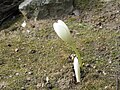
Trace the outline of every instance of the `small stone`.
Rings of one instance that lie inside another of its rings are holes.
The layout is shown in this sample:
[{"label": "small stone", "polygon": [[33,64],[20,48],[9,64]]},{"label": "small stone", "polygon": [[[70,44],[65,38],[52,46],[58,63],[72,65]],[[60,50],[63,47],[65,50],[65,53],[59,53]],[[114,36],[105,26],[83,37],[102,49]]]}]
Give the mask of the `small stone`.
[{"label": "small stone", "polygon": [[102,73],[102,70],[96,70],[97,73]]},{"label": "small stone", "polygon": [[24,28],[26,27],[26,21],[25,21],[20,25]]},{"label": "small stone", "polygon": [[21,61],[21,58],[17,59],[20,61]]},{"label": "small stone", "polygon": [[120,57],[120,55],[119,55],[115,57],[115,59],[119,59]]},{"label": "small stone", "polygon": [[85,63],[82,63],[83,66],[85,66]]},{"label": "small stone", "polygon": [[20,74],[18,73],[14,74],[17,76]]},{"label": "small stone", "polygon": [[96,66],[93,66],[94,69],[96,69]]},{"label": "small stone", "polygon": [[81,34],[77,32],[76,35],[80,35]]},{"label": "small stone", "polygon": [[8,76],[11,78],[12,76],[13,75]]},{"label": "small stone", "polygon": [[91,65],[89,64],[84,65],[87,67],[91,67]]},{"label": "small stone", "polygon": [[119,13],[120,11],[118,10],[115,12]]},{"label": "small stone", "polygon": [[13,45],[9,44],[7,46],[11,47]]},{"label": "small stone", "polygon": [[28,76],[26,80],[28,81],[31,81],[31,78],[29,77]]},{"label": "small stone", "polygon": [[21,87],[21,90],[26,90],[25,87]]},{"label": "small stone", "polygon": [[111,60],[108,61],[110,65],[112,62]]},{"label": "small stone", "polygon": [[98,37],[99,40],[101,37]]},{"label": "small stone", "polygon": [[30,49],[29,54],[33,54],[36,53],[36,50],[31,50]]},{"label": "small stone", "polygon": [[114,49],[116,47],[112,46],[111,49]]},{"label": "small stone", "polygon": [[107,74],[104,70],[103,73],[105,76]]},{"label": "small stone", "polygon": [[98,27],[101,29],[104,27],[100,26]]},{"label": "small stone", "polygon": [[32,25],[32,28],[35,28],[35,25]]},{"label": "small stone", "polygon": [[23,67],[26,67],[27,64],[24,64]]},{"label": "small stone", "polygon": [[41,86],[41,83],[39,83],[35,86],[38,88],[42,87]]},{"label": "small stone", "polygon": [[30,75],[34,74],[32,72],[28,72],[29,76]]},{"label": "small stone", "polygon": [[16,47],[15,52],[18,52],[20,50],[17,48]]},{"label": "small stone", "polygon": [[30,33],[30,30],[26,30],[27,33]]},{"label": "small stone", "polygon": [[107,87],[109,86],[105,86],[105,89],[109,88]]}]

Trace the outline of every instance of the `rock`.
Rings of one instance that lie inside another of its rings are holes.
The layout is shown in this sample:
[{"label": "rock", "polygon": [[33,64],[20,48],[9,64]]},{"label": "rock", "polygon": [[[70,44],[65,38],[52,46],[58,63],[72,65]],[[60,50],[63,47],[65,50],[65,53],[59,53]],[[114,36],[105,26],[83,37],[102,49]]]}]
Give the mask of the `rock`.
[{"label": "rock", "polygon": [[9,44],[6,46],[10,47],[13,45]]},{"label": "rock", "polygon": [[20,25],[24,28],[26,27],[26,21],[25,21]]},{"label": "rock", "polygon": [[3,21],[14,14],[15,12],[16,14],[19,10],[18,9],[19,4],[24,0],[0,0],[0,23],[1,25]]},{"label": "rock", "polygon": [[28,72],[28,75],[32,75],[34,73],[32,72]]},{"label": "rock", "polygon": [[84,65],[89,68],[93,67],[89,64]]},{"label": "rock", "polygon": [[15,52],[18,52],[20,50],[17,48],[16,47]]},{"label": "rock", "polygon": [[28,77],[26,79],[28,82],[32,80],[30,79],[32,78]]},{"label": "rock", "polygon": [[25,87],[21,87],[21,90],[26,90]]},{"label": "rock", "polygon": [[17,76],[20,74],[18,73],[14,74]]},{"label": "rock", "polygon": [[78,16],[80,16],[80,11],[76,9],[76,10],[73,11],[73,15]]},{"label": "rock", "polygon": [[36,87],[39,88],[41,87],[41,83],[37,83]]},{"label": "rock", "polygon": [[29,54],[33,54],[36,53],[36,50],[31,50],[30,49]]},{"label": "rock", "polygon": [[35,18],[40,19],[51,17],[61,16],[62,15],[67,14],[71,12],[72,12],[73,8],[73,0],[26,0],[19,5],[19,9],[25,17],[35,19]]}]

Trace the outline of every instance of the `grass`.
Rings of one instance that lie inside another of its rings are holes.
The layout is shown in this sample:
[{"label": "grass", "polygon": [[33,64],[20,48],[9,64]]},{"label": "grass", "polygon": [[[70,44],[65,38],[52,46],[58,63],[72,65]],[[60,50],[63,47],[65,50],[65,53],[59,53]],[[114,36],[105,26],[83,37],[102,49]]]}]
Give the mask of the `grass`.
[{"label": "grass", "polygon": [[[71,49],[68,44],[64,43],[56,34],[53,29],[52,25],[55,21],[56,20],[50,20],[52,19],[35,21],[31,20],[27,20],[27,26],[24,28],[21,27],[21,23],[23,22],[24,18],[20,18],[17,22],[13,24],[8,28],[1,31],[0,32],[0,89],[5,90],[19,90],[23,89],[28,90],[49,90],[47,89],[56,90],[108,90],[115,90],[116,86],[115,77],[110,76],[115,75],[115,71],[119,69],[115,67],[118,62],[119,58],[120,42],[119,44],[120,34],[119,30],[113,30],[104,28],[95,28],[94,25],[87,22],[82,22],[75,17],[70,17],[65,20],[62,21],[65,21],[69,28],[71,33],[75,40],[76,46],[80,54],[84,64],[83,68],[84,70],[84,78],[82,78],[82,85],[78,84],[75,83],[73,69],[73,62],[70,58],[70,55],[75,53],[71,50]],[[90,1],[88,0],[84,0],[87,2],[83,3],[83,0],[82,0],[81,4],[84,5],[79,7],[85,8],[83,7]],[[46,83],[46,77],[49,77],[49,83]],[[96,0],[94,1],[95,5],[90,8],[92,8],[96,5]],[[28,34],[27,30],[31,31]],[[103,70],[106,74],[105,76],[103,72]],[[98,14],[94,17],[97,18]],[[109,63],[110,60],[113,63]],[[112,73],[109,72],[114,72]]]}]

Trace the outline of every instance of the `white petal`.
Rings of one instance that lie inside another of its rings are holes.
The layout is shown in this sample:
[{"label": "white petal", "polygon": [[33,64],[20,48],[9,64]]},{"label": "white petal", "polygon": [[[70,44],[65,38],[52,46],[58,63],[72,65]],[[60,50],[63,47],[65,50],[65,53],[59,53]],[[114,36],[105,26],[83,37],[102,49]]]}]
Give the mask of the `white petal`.
[{"label": "white petal", "polygon": [[74,64],[73,62],[74,68],[76,79],[77,82],[80,82],[80,68],[79,63],[77,57],[74,58]]},{"label": "white petal", "polygon": [[66,32],[70,34],[69,28],[67,26],[62,20],[58,20],[58,23],[59,25],[64,27],[66,31]]},{"label": "white petal", "polygon": [[64,41],[69,42],[67,43],[71,42],[71,37],[70,32],[68,32],[64,26],[58,23],[54,23],[53,26],[54,29],[58,36]]},{"label": "white petal", "polygon": [[58,23],[63,26],[65,26],[63,27],[67,29],[65,30],[68,30],[69,33],[69,30],[67,26],[62,20],[58,20]]}]

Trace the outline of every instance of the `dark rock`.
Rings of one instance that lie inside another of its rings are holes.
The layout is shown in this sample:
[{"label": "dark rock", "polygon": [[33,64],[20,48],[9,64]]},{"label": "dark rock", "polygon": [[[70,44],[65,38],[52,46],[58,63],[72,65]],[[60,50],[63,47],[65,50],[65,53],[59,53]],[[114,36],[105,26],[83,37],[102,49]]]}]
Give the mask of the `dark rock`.
[{"label": "dark rock", "polygon": [[15,12],[16,14],[19,10],[18,9],[19,4],[24,0],[0,0],[0,23],[1,25],[3,21],[14,14]]},{"label": "dark rock", "polygon": [[6,46],[10,47],[13,45],[9,44]]},{"label": "dark rock", "polygon": [[96,72],[101,74],[102,72],[102,70],[96,70]]},{"label": "dark rock", "polygon": [[28,18],[33,18],[33,19],[35,18],[40,19],[51,17],[62,16],[62,15],[70,13],[73,9],[73,0],[26,0],[19,5],[19,9],[22,13],[22,14]]}]

